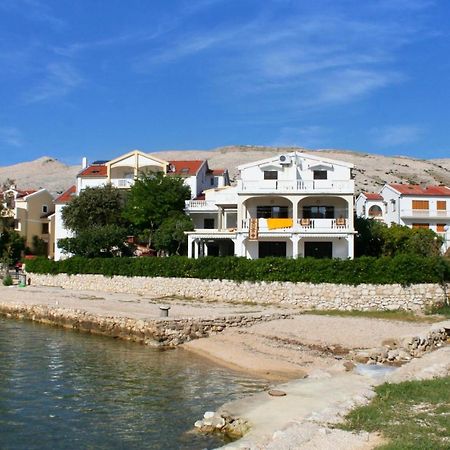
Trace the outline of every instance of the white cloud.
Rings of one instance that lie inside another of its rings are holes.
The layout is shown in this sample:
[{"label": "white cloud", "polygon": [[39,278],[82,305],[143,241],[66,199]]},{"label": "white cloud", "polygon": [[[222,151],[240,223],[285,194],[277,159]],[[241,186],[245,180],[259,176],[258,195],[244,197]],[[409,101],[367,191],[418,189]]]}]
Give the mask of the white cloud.
[{"label": "white cloud", "polygon": [[23,145],[24,141],[22,134],[18,128],[14,127],[0,127],[0,142],[8,145],[14,147],[20,147]]},{"label": "white cloud", "polygon": [[393,125],[371,129],[371,134],[376,143],[377,144],[383,147],[393,147],[412,144],[418,141],[422,136],[424,131],[422,128],[415,125],[409,125],[404,124],[400,125]]},{"label": "white cloud", "polygon": [[318,148],[326,146],[325,142],[329,135],[330,131],[329,129],[321,126],[313,125],[300,127],[282,127],[279,136],[271,145],[282,147],[294,147],[294,146],[310,148]]},{"label": "white cloud", "polygon": [[24,100],[28,103],[34,103],[48,100],[54,98],[66,96],[83,82],[83,79],[76,69],[71,64],[66,62],[60,63],[51,63],[47,65],[43,81],[24,96]]}]

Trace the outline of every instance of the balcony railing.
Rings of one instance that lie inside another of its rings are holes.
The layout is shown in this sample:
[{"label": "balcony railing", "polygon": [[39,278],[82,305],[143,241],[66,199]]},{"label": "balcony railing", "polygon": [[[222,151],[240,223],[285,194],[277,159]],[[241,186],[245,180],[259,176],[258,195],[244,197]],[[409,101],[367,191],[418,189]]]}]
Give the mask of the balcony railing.
[{"label": "balcony railing", "polygon": [[272,192],[284,192],[293,193],[297,192],[302,193],[354,193],[354,180],[238,180],[238,191],[245,192],[263,192],[267,193]]},{"label": "balcony railing", "polygon": [[113,178],[111,179],[111,183],[114,187],[123,188],[127,188],[131,187],[134,183],[134,179],[126,178]]},{"label": "balcony railing", "polygon": [[[350,230],[350,223],[349,219],[343,218],[321,219],[313,218],[315,219],[299,219],[296,221],[292,220],[292,226],[275,228],[269,226],[268,219],[260,219],[258,221],[258,227],[259,231],[287,231],[291,232],[295,231],[299,232],[324,231],[328,230],[331,231]],[[251,219],[244,219],[242,222],[242,229],[245,230],[249,229]]]},{"label": "balcony railing", "polygon": [[422,218],[450,218],[450,211],[442,210],[432,210],[412,209],[401,209],[400,212],[401,217]]},{"label": "balcony railing", "polygon": [[203,211],[210,210],[214,210],[214,211],[218,209],[217,205],[213,202],[204,200],[187,200],[189,201],[185,201],[185,208],[188,210]]}]

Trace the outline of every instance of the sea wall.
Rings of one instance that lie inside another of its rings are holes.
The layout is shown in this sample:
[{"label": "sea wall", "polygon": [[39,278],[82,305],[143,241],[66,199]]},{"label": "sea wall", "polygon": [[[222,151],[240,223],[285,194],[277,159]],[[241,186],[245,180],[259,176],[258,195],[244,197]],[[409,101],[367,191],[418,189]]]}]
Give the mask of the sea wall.
[{"label": "sea wall", "polygon": [[243,327],[266,321],[289,318],[288,314],[240,314],[228,316],[209,318],[164,319],[146,320],[117,317],[107,317],[95,315],[81,310],[75,310],[50,307],[43,305],[4,304],[0,303],[0,314],[10,318],[26,319],[46,324],[55,325],[70,329],[132,341],[159,347],[174,347],[184,342],[218,333],[229,327]]},{"label": "sea wall", "polygon": [[108,277],[101,275],[45,275],[29,273],[32,285],[55,286],[77,290],[91,290],[111,292],[140,294],[151,298],[176,297],[187,297],[204,301],[249,302],[259,304],[277,304],[294,305],[305,309],[376,310],[393,310],[397,309],[419,311],[430,305],[444,302],[448,294],[446,288],[437,284],[422,284],[406,286],[396,285],[379,285],[363,284],[355,286],[330,284],[326,283],[320,284],[284,282],[264,282],[258,283],[223,280],[209,280],[182,278],[140,277],[126,277],[122,276]]}]

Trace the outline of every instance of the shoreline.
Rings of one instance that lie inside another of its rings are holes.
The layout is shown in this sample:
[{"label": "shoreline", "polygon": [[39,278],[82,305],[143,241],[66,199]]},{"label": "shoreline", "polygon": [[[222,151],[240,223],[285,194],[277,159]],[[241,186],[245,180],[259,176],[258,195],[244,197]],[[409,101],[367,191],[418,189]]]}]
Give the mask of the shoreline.
[{"label": "shoreline", "polygon": [[[159,318],[159,301],[134,294],[117,294],[98,291],[76,291],[46,287],[28,287],[24,289],[0,287],[0,314],[9,317],[16,317],[61,327],[164,347],[177,346],[183,350],[197,354],[231,370],[243,372],[273,382],[288,395],[281,397],[270,397],[266,391],[224,405],[219,411],[248,422],[252,428],[241,439],[224,447],[231,449],[246,448],[270,449],[287,448],[282,442],[290,442],[293,449],[306,435],[310,446],[314,442],[320,446],[304,448],[368,449],[380,443],[380,437],[375,435],[357,435],[339,430],[330,430],[328,424],[356,405],[367,403],[373,395],[373,386],[383,381],[364,374],[357,374],[346,364],[352,357],[351,352],[369,349],[384,342],[398,341],[408,335],[421,336],[430,329],[430,324],[367,318],[307,315],[293,308],[262,308],[258,305],[196,303],[174,299],[164,299],[166,306],[171,305],[171,317]],[[443,355],[444,370],[450,370],[450,346],[445,347],[406,364],[396,371],[396,382],[417,362],[421,362],[439,352]],[[342,446],[326,447],[324,443],[342,442]],[[430,373],[428,365],[421,370],[426,374]],[[443,327],[450,332],[450,320]]]}]

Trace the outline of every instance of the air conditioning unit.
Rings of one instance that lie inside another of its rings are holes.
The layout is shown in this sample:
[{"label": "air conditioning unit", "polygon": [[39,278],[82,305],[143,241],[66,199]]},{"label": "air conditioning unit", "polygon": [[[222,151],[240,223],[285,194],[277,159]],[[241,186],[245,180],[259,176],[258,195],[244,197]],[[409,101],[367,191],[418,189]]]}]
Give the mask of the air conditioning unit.
[{"label": "air conditioning unit", "polygon": [[290,165],[292,162],[292,160],[290,156],[286,155],[280,155],[279,159],[279,163],[282,165]]}]

